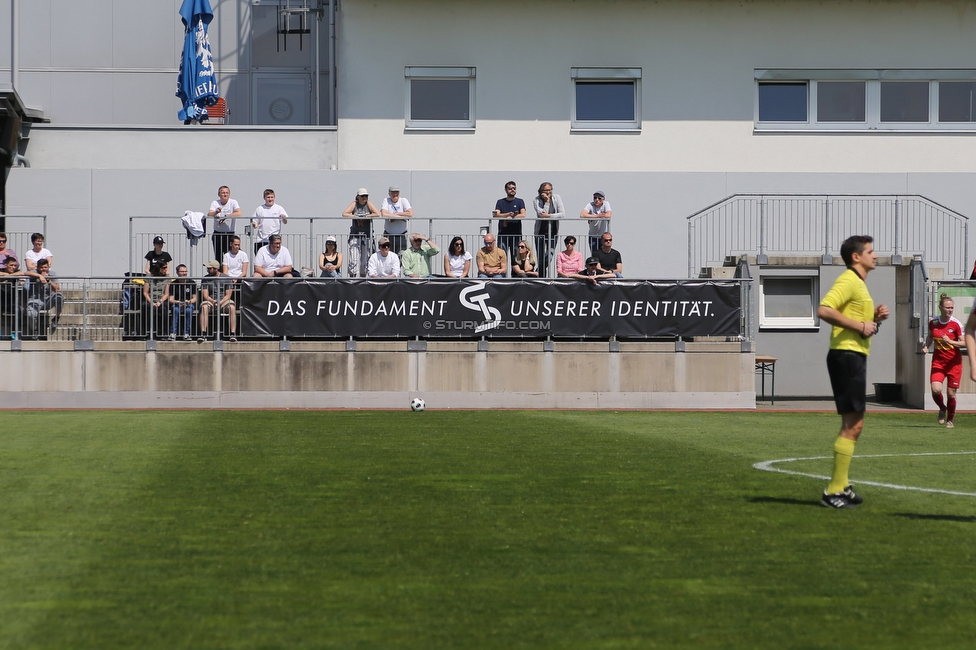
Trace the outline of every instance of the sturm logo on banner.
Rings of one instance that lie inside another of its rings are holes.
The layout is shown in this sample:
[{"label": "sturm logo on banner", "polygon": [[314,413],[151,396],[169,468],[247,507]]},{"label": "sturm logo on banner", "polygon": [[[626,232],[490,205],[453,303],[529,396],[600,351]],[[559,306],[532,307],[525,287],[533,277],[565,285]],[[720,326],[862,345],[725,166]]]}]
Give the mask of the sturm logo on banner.
[{"label": "sturm logo on banner", "polygon": [[479,311],[486,317],[484,322],[476,326],[475,331],[477,333],[497,328],[501,320],[501,314],[499,310],[486,304],[490,296],[486,288],[486,282],[479,282],[461,291],[459,298],[461,305],[466,308],[475,311]]}]

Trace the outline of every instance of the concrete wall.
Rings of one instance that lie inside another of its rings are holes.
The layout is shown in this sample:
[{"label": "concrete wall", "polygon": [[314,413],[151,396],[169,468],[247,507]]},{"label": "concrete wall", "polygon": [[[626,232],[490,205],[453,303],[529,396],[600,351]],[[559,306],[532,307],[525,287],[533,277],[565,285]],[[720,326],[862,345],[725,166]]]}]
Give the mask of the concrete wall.
[{"label": "concrete wall", "polygon": [[[338,15],[337,90],[342,168],[478,169],[535,171],[760,172],[976,172],[969,133],[890,134],[880,133],[761,134],[754,132],[757,69],[936,69],[973,68],[976,61],[976,6],[966,0],[906,2],[775,0],[740,2],[721,0],[518,1],[436,0],[344,0]],[[404,131],[404,66],[464,66],[476,68],[475,133],[421,133]],[[639,133],[570,133],[570,116],[573,87],[570,73],[573,66],[642,68],[642,127]],[[407,34],[406,38],[379,37],[388,34]]]},{"label": "concrete wall", "polygon": [[609,352],[607,343],[556,343],[554,352],[543,352],[542,343],[491,342],[487,352],[478,352],[476,342],[430,342],[427,352],[406,352],[406,342],[359,342],[355,352],[345,352],[344,343],[291,342],[291,351],[280,352],[277,342],[226,344],[224,351],[203,350],[195,345],[160,343],[157,351],[149,352],[139,343],[97,343],[95,351],[73,351],[69,344],[24,342],[22,352],[9,352],[9,343],[0,349],[7,371],[0,381],[0,398],[6,406],[25,408],[122,407],[145,408],[406,408],[412,396],[423,396],[429,408],[755,408],[755,394],[752,388],[755,355],[741,352],[738,343],[689,343],[686,352],[676,354],[672,343],[621,343],[621,352]]}]

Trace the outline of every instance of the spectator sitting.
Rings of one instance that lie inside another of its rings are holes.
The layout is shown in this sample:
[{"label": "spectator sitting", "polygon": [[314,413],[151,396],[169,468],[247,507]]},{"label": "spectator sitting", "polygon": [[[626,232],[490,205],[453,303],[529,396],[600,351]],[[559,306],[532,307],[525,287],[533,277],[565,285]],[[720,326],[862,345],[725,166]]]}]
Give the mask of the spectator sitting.
[{"label": "spectator sitting", "polygon": [[517,251],[513,257],[512,264],[512,277],[539,277],[538,264],[536,257],[527,240],[518,242]]},{"label": "spectator sitting", "polygon": [[275,203],[275,193],[273,189],[266,189],[263,194],[264,204],[257,207],[252,218],[252,226],[255,230],[259,241],[254,243],[254,254],[256,255],[260,248],[268,243],[270,235],[280,235],[282,224],[287,224],[288,216],[284,208]]},{"label": "spectator sitting", "polygon": [[35,319],[34,326],[29,330],[35,333],[40,333],[37,321],[40,311],[54,308],[55,313],[50,322],[49,329],[52,334],[56,331],[62,311],[64,299],[58,284],[53,281],[53,277],[50,273],[50,264],[46,258],[40,258],[37,262],[36,271],[43,281],[31,282],[28,293],[28,317]]},{"label": "spectator sitting", "polygon": [[381,216],[379,212],[368,198],[368,190],[364,188],[359,188],[356,198],[346,209],[341,216],[352,219],[348,242],[349,248],[348,277],[365,277],[366,273],[365,266],[372,252],[372,219]]},{"label": "spectator sitting", "polygon": [[177,277],[170,285],[170,294],[169,298],[172,305],[172,319],[170,329],[170,340],[176,339],[181,312],[185,323],[183,339],[190,340],[192,316],[198,300],[197,293],[198,289],[195,281],[188,277],[188,270],[185,264],[181,264],[176,267]]},{"label": "spectator sitting", "polygon": [[599,260],[595,257],[591,257],[586,260],[586,266],[579,272],[570,274],[568,277],[584,280],[596,284],[598,280],[605,279],[610,279],[615,277],[614,273],[605,272],[599,268]]},{"label": "spectator sitting", "polygon": [[7,318],[13,318],[12,322],[4,324],[4,330],[11,333],[16,331],[15,324],[22,323],[24,297],[22,293],[18,291],[18,287],[24,282],[27,277],[38,279],[42,284],[47,282],[46,278],[35,272],[18,270],[19,264],[16,257],[9,255],[4,261],[3,266],[0,270],[0,312]]},{"label": "spectator sitting", "polygon": [[391,243],[388,238],[382,237],[378,244],[379,250],[370,257],[367,266],[367,277],[374,278],[395,278],[399,276],[400,272],[400,260],[399,256],[395,254],[391,254]]},{"label": "spectator sitting", "polygon": [[218,313],[227,313],[229,317],[229,342],[236,342],[236,307],[233,294],[233,280],[223,279],[219,276],[220,264],[214,259],[205,264],[207,274],[201,283],[199,324],[200,332],[198,343],[203,343],[207,336],[210,312],[213,308]]},{"label": "spectator sitting", "polygon": [[495,237],[489,233],[484,236],[484,246],[477,252],[478,278],[485,278],[504,277],[506,273],[507,263],[507,257],[505,251],[500,249],[495,246]]},{"label": "spectator sitting", "polygon": [[382,216],[387,218],[384,225],[384,235],[389,236],[391,243],[392,250],[398,254],[406,247],[407,219],[413,217],[412,207],[407,199],[400,197],[400,189],[392,185],[389,189],[389,196],[383,200],[381,211]]},{"label": "spectator sitting", "polygon": [[7,248],[7,234],[0,231],[0,273],[6,273],[6,262],[7,258],[12,258],[17,261],[17,265],[14,269],[15,271],[19,269],[19,259],[16,252],[9,248]]},{"label": "spectator sitting", "polygon": [[148,252],[144,258],[146,260],[144,268],[144,273],[148,275],[152,266],[171,263],[173,259],[169,252],[163,251],[164,239],[160,235],[153,238],[153,249]]},{"label": "spectator sitting", "polygon": [[564,243],[566,247],[565,251],[559,252],[556,259],[557,277],[572,277],[573,273],[578,273],[583,270],[584,266],[582,254],[574,248],[577,242],[576,237],[570,235],[564,238]]},{"label": "spectator sitting", "polygon": [[622,261],[620,253],[611,247],[612,241],[612,234],[606,231],[601,237],[601,248],[595,253],[602,271],[612,273],[618,278],[622,278]]},{"label": "spectator sitting", "polygon": [[37,261],[43,259],[47,259],[49,270],[53,262],[53,256],[51,252],[43,246],[45,241],[44,235],[40,233],[32,233],[31,240],[33,246],[32,250],[27,252],[25,255],[26,266],[28,271],[36,271]]},{"label": "spectator sitting", "polygon": [[609,220],[612,216],[612,210],[609,203],[605,199],[605,193],[601,190],[596,190],[593,195],[593,201],[585,206],[580,214],[580,218],[588,218],[589,232],[589,240],[591,253],[595,255],[600,246],[600,241],[601,235],[609,231]]},{"label": "spectator sitting", "polygon": [[432,275],[430,259],[441,251],[430,240],[419,233],[413,233],[411,237],[411,247],[403,251],[401,259],[403,277],[426,278]]},{"label": "spectator sitting", "polygon": [[327,277],[336,278],[340,277],[342,265],[343,257],[342,253],[337,250],[337,244],[336,237],[331,235],[326,238],[325,247],[325,252],[319,254],[319,261],[320,277]]},{"label": "spectator sitting", "polygon": [[281,235],[270,235],[268,244],[260,249],[255,257],[254,268],[254,277],[299,277],[298,273],[294,271],[292,258],[287,248],[281,245]]},{"label": "spectator sitting", "polygon": [[155,339],[157,334],[162,334],[168,321],[169,287],[171,281],[168,277],[169,271],[169,264],[165,262],[161,264],[155,264],[150,267],[150,280],[143,285],[143,293],[144,303],[148,312],[146,315],[150,325],[149,331],[151,339]]},{"label": "spectator sitting", "polygon": [[461,278],[468,277],[470,270],[472,257],[470,253],[465,250],[463,239],[456,235],[451,241],[447,255],[444,256],[444,269],[446,277]]},{"label": "spectator sitting", "polygon": [[501,219],[498,223],[498,245],[507,255],[512,253],[517,243],[522,238],[522,223],[520,219],[524,218],[526,211],[524,201],[516,196],[517,187],[515,181],[509,181],[505,186],[506,197],[498,200],[492,213],[493,217]]},{"label": "spectator sitting", "polygon": [[234,235],[231,239],[229,245],[229,250],[224,254],[222,264],[220,269],[221,273],[229,277],[236,278],[246,278],[248,273],[249,259],[246,253],[241,250],[241,237]]}]

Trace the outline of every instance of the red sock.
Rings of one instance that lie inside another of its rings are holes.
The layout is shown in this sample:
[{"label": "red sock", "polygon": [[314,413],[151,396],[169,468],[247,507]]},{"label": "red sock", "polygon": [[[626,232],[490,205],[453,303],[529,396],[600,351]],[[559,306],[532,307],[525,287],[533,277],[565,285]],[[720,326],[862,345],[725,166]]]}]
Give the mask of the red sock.
[{"label": "red sock", "polygon": [[940,410],[946,410],[946,405],[943,399],[943,393],[932,393],[932,396],[936,404]]},{"label": "red sock", "polygon": [[951,396],[948,400],[947,415],[947,421],[952,423],[956,407],[956,398]]}]

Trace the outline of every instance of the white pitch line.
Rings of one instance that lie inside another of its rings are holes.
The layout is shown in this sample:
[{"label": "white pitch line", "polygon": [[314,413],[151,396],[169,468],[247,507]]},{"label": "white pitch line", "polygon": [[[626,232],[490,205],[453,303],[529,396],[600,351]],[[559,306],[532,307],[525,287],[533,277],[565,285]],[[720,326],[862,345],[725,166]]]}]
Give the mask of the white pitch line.
[{"label": "white pitch line", "polygon": [[[759,470],[813,478],[825,480],[831,480],[830,476],[819,475],[782,469],[772,466],[777,463],[832,459],[832,456],[818,456],[814,457],[778,459],[756,463],[752,466]],[[976,493],[947,490],[859,480],[856,484],[873,486],[900,490],[913,491],[961,496],[976,497]],[[855,458],[919,457],[932,456],[975,455],[976,451],[965,451],[963,452],[933,452],[902,454],[859,455]]]}]

